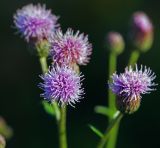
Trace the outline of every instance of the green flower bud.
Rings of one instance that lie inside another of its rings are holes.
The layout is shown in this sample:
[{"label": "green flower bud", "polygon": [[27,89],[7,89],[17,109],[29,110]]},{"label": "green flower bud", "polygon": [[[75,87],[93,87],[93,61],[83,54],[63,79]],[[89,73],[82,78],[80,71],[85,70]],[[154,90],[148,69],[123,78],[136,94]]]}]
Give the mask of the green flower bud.
[{"label": "green flower bud", "polygon": [[125,46],[125,45],[122,35],[117,32],[109,32],[107,36],[107,40],[106,38],[107,42],[107,46],[110,51],[115,53],[117,55],[121,54],[124,50]]},{"label": "green flower bud", "polygon": [[42,57],[48,57],[50,44],[49,44],[48,40],[42,40],[38,42],[37,41],[36,45],[35,45],[39,56]]}]

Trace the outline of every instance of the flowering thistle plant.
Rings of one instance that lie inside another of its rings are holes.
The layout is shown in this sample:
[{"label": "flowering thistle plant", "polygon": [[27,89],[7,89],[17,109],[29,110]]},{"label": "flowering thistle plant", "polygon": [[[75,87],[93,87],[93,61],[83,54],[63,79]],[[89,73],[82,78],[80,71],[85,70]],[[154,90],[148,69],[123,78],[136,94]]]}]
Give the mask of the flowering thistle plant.
[{"label": "flowering thistle plant", "polygon": [[[81,83],[84,77],[80,72],[79,65],[87,65],[90,61],[90,57],[92,53],[92,44],[89,42],[88,35],[85,35],[79,31],[74,31],[70,28],[64,33],[57,22],[58,18],[56,15],[52,14],[51,10],[46,9],[45,5],[36,5],[30,4],[18,10],[14,16],[14,23],[16,28],[29,44],[33,44],[37,51],[42,71],[42,75],[39,75],[43,82],[38,85],[42,90],[43,92],[40,97],[44,98],[43,103],[45,111],[54,117],[57,123],[59,139],[59,148],[68,148],[66,124],[67,107],[71,106],[75,107],[75,104],[83,98],[82,96],[85,92]],[[153,82],[156,77],[154,73],[152,73],[151,69],[143,66],[139,69],[136,64],[141,53],[150,49],[153,42],[153,26],[151,21],[145,13],[141,12],[138,12],[133,15],[131,23],[131,31],[132,46],[137,49],[132,51],[128,64],[131,66],[126,67],[125,72],[118,75],[116,72],[117,70],[117,57],[124,52],[125,46],[125,41],[120,33],[112,31],[106,36],[106,42],[109,53],[109,75],[108,79],[109,84],[108,95],[108,106],[95,106],[95,112],[106,116],[109,122],[106,132],[103,133],[97,128],[92,125],[89,126],[93,132],[101,138],[96,148],[116,148],[116,140],[118,132],[118,128],[121,120],[124,115],[134,113],[140,106],[142,94],[147,94],[154,90],[157,84]],[[49,59],[51,59],[50,68],[48,68]]]}]

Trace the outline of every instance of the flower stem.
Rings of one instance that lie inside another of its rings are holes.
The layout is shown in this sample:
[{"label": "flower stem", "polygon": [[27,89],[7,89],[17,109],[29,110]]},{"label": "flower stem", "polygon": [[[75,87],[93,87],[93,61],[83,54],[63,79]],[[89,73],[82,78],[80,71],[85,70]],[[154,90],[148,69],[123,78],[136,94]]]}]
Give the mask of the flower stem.
[{"label": "flower stem", "polygon": [[43,74],[47,72],[48,70],[47,61],[46,57],[41,57],[39,58],[42,70]]},{"label": "flower stem", "polygon": [[55,117],[57,122],[60,120],[61,116],[59,107],[56,102],[53,102],[52,105],[55,112]]},{"label": "flower stem", "polygon": [[137,62],[140,55],[140,52],[137,50],[133,50],[130,57],[128,65],[133,65],[137,63],[135,62]]},{"label": "flower stem", "polygon": [[104,135],[100,141],[100,142],[97,147],[98,148],[103,148],[105,145],[108,139],[109,137],[110,139],[110,135],[112,131],[115,127],[116,124],[120,122],[120,121],[123,116],[123,114],[118,111],[115,113],[115,115],[111,121]]},{"label": "flower stem", "polygon": [[[109,58],[109,78],[110,80],[110,76],[116,71],[117,61],[117,55],[115,53],[111,52]],[[115,103],[115,98],[116,98],[114,94],[112,93],[110,89],[109,88],[108,97],[109,101],[108,104],[109,102],[108,106],[109,104],[109,109],[116,111],[114,110],[116,110]],[[109,117],[109,120],[113,119],[111,118],[113,117]]]},{"label": "flower stem", "polygon": [[59,148],[67,148],[67,142],[66,127],[66,110],[67,112],[66,107],[67,106],[61,108],[61,117],[58,124],[59,128]]},{"label": "flower stem", "polygon": [[118,121],[116,122],[118,123],[115,123],[114,127],[110,133],[108,142],[107,143],[106,148],[115,148],[116,146],[116,145],[118,134],[120,124],[120,120]]},{"label": "flower stem", "polygon": [[[118,133],[119,126],[119,122],[117,123],[116,124],[110,134],[107,145],[106,147],[109,148],[114,148],[116,144],[116,141]],[[111,52],[109,58],[109,78],[110,80],[110,76],[116,71],[117,61],[117,55],[115,53]],[[110,89],[109,90],[108,95],[109,103],[108,101],[109,108],[111,111],[116,112],[117,109],[116,108],[115,102],[116,98],[115,93],[114,95]],[[109,123],[111,122],[113,117],[111,116],[109,116]]]}]

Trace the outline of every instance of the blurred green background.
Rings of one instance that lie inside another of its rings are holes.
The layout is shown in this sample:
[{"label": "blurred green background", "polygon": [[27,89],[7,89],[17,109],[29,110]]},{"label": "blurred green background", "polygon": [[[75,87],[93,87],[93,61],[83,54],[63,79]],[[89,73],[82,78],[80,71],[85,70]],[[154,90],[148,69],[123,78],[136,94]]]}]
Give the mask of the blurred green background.
[{"label": "blurred green background", "polygon": [[[129,28],[129,21],[132,13],[138,10],[142,10],[148,14],[152,20],[155,28],[155,37],[154,44],[151,50],[140,57],[139,64],[143,64],[152,68],[157,75],[156,83],[160,82],[160,68],[159,64],[160,48],[160,1],[156,0],[38,0],[1,0],[0,3],[0,52],[0,89],[1,93],[0,100],[0,114],[6,119],[8,123],[14,130],[14,136],[9,142],[8,140],[7,148],[58,148],[56,125],[54,119],[45,113],[42,107],[41,102],[42,98],[38,97],[41,92],[37,85],[40,81],[39,75],[41,74],[41,71],[38,58],[30,54],[30,48],[23,39],[16,35],[13,26],[13,15],[17,9],[29,3],[45,3],[47,7],[52,9],[55,14],[60,16],[59,22],[64,31],[69,27],[71,27],[75,30],[79,30],[88,34],[90,42],[93,43],[93,53],[91,61],[88,66],[80,67],[85,76],[84,85],[86,92],[85,98],[75,108],[69,107],[68,116],[68,122],[67,126],[68,130],[68,138],[69,148],[94,148],[99,139],[98,137],[91,132],[87,126],[88,123],[92,123],[103,131],[107,125],[106,119],[102,116],[95,114],[93,110],[95,105],[107,105],[107,78],[108,53],[104,46],[105,36],[108,31],[113,30],[122,33],[126,41],[128,41],[127,36]],[[143,96],[141,107],[138,112],[130,116],[125,116],[122,121],[118,139],[117,148],[156,148],[160,147],[160,112],[159,108],[160,104],[159,92],[157,91],[151,94]],[[122,71],[127,63],[130,54],[130,50],[127,45],[125,51],[118,59],[118,72]]]}]

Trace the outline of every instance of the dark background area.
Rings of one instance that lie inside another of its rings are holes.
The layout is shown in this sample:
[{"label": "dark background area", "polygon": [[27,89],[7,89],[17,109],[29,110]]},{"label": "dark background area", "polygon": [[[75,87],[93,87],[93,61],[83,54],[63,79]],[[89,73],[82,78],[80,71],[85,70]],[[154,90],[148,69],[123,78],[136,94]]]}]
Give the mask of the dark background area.
[{"label": "dark background area", "polygon": [[[84,86],[86,93],[84,100],[76,104],[76,108],[69,107],[68,116],[68,122],[67,126],[68,130],[68,138],[69,148],[94,148],[99,139],[87,127],[88,123],[91,123],[104,130],[107,125],[107,120],[102,116],[94,114],[94,105],[107,105],[107,77],[108,54],[107,49],[104,48],[104,42],[105,36],[108,31],[113,30],[121,32],[127,42],[127,39],[129,21],[132,13],[138,10],[142,10],[148,14],[152,20],[155,28],[155,38],[153,46],[151,50],[141,56],[138,63],[149,66],[157,75],[156,83],[160,82],[160,68],[159,64],[160,48],[160,1],[156,0],[38,0],[0,0],[0,7],[0,86],[0,114],[6,119],[8,123],[14,130],[14,136],[7,144],[7,148],[54,148],[58,147],[56,125],[54,119],[45,113],[41,104],[42,98],[38,97],[41,92],[37,85],[40,81],[39,75],[41,74],[41,69],[39,64],[38,57],[30,54],[29,47],[25,41],[17,35],[15,35],[15,30],[13,27],[13,15],[17,9],[29,3],[45,3],[47,7],[52,9],[55,14],[60,16],[59,22],[64,31],[69,27],[89,34],[89,39],[93,46],[93,52],[91,62],[86,66],[80,68],[85,76]],[[143,95],[142,104],[138,112],[130,116],[125,116],[122,121],[119,134],[117,148],[156,148],[160,147],[160,109],[159,87],[156,88],[159,90],[148,95]],[[118,59],[118,71],[122,71],[126,65],[131,51],[126,47],[125,51]]]}]

